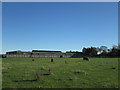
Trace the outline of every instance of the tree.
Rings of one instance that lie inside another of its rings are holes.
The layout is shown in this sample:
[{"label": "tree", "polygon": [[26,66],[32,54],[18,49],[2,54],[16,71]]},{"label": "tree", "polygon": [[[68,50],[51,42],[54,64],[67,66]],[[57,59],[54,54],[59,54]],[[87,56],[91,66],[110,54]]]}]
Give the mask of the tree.
[{"label": "tree", "polygon": [[109,48],[108,50],[107,46],[102,46],[100,47],[101,48],[97,47],[97,51],[100,55],[103,51],[106,52],[104,51],[109,52]]},{"label": "tree", "polygon": [[113,45],[112,48],[117,49],[118,49],[119,46],[115,45]]},{"label": "tree", "polygon": [[119,54],[120,54],[119,44],[117,47],[117,45],[113,45],[109,53],[107,54],[111,57],[116,57],[120,56]]},{"label": "tree", "polygon": [[104,57],[108,56],[108,52],[106,50],[102,50],[104,51],[100,54],[100,56],[104,56]]},{"label": "tree", "polygon": [[97,48],[95,47],[91,47],[90,49],[91,53],[90,51],[90,56],[96,56],[97,54]]},{"label": "tree", "polygon": [[101,46],[100,48],[102,52],[105,51],[109,50],[108,49],[107,46]]},{"label": "tree", "polygon": [[89,48],[83,48],[82,53],[83,51],[84,56],[88,56],[92,57],[97,55],[97,48],[96,47],[93,47]]},{"label": "tree", "polygon": [[82,53],[83,51],[84,56],[90,56],[90,48],[83,48]]}]

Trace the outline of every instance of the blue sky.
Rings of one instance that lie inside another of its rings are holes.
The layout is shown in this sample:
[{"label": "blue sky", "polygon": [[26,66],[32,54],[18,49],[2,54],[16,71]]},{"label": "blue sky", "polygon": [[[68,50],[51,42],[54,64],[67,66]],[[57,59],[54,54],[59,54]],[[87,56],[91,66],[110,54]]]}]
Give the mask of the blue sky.
[{"label": "blue sky", "polygon": [[73,2],[69,3],[70,2],[57,2],[59,3],[51,2],[47,3],[41,2],[37,3],[31,2],[20,2],[16,3],[4,3],[2,4],[3,26],[2,37],[3,41],[3,54],[7,51],[16,50],[25,50],[30,51],[34,49],[47,50],[57,50],[66,51],[68,50],[81,51],[83,47],[90,47],[92,46],[99,47],[103,45],[109,47],[118,43],[118,11],[117,2],[81,2],[77,3]]}]

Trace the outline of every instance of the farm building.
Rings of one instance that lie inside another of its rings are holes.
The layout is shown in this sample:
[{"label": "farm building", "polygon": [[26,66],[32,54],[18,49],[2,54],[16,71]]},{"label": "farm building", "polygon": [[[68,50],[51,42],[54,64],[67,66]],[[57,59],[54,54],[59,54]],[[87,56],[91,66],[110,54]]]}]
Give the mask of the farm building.
[{"label": "farm building", "polygon": [[6,52],[6,57],[30,57],[31,56],[31,52],[23,51],[19,51],[21,50],[17,51],[14,51]]},{"label": "farm building", "polygon": [[[55,51],[41,50],[32,50],[31,52],[29,51],[22,51],[18,50],[20,51],[14,51],[6,52],[6,57],[73,57],[77,55],[74,55],[78,53],[72,52],[66,52],[64,53],[60,51]],[[80,54],[79,52],[80,56],[82,56],[81,52]]]}]

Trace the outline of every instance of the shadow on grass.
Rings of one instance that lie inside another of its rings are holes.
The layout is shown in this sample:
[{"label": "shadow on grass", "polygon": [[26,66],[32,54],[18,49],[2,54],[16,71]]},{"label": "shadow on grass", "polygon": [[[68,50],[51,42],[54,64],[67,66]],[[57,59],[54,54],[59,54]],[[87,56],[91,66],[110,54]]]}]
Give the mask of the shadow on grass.
[{"label": "shadow on grass", "polygon": [[[40,78],[38,74],[37,77],[38,78],[31,80],[14,80],[14,82],[33,82],[40,81]],[[49,76],[51,74],[48,73],[46,74],[40,74],[41,77],[41,75],[45,76]]]},{"label": "shadow on grass", "polygon": [[39,74],[45,76],[49,76],[51,74]]},{"label": "shadow on grass", "polygon": [[37,80],[14,80],[14,82],[35,82],[39,80]]}]

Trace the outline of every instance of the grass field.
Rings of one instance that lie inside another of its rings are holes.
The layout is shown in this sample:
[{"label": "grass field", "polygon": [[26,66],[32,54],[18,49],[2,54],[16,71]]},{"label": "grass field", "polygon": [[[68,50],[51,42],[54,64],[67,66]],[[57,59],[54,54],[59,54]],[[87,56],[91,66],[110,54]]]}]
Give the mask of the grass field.
[{"label": "grass field", "polygon": [[[33,58],[4,58],[2,61],[2,87],[5,88],[118,88],[118,58],[90,58],[90,61],[83,61],[82,58],[54,58],[54,60],[52,63],[50,58],[36,58],[35,57],[33,62],[32,60]],[[35,81],[36,77],[39,77],[39,80]],[[52,74],[48,75],[49,71]]]}]

